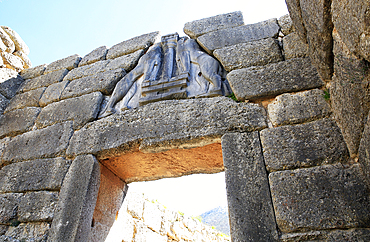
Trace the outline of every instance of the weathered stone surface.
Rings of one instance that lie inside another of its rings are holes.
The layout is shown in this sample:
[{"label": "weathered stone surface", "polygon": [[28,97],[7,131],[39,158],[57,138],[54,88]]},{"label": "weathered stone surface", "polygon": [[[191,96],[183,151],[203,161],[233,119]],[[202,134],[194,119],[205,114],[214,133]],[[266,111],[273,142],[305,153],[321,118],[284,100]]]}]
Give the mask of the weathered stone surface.
[{"label": "weathered stone surface", "polygon": [[0,68],[6,68],[6,65],[5,65],[3,60],[1,56],[0,57],[1,57],[0,60]]},{"label": "weathered stone surface", "polygon": [[42,108],[43,107],[53,102],[59,101],[61,100],[61,96],[63,91],[69,83],[69,81],[61,81],[63,82],[56,83],[51,85],[47,87],[42,96],[39,102],[39,104]]},{"label": "weathered stone surface", "polygon": [[102,72],[106,71],[106,67],[110,60],[102,60],[104,61],[100,61],[93,63],[93,64],[80,67],[74,69],[68,73],[64,80],[69,80],[69,81],[80,78],[94,75],[100,72]]},{"label": "weathered stone surface", "polygon": [[352,156],[356,156],[358,152],[358,149],[366,118],[370,109],[370,90],[369,86],[370,78],[370,72],[368,63],[364,60],[359,59],[352,55],[346,46],[341,40],[339,35],[334,31],[333,35],[334,41],[335,64],[334,66],[335,74],[331,83],[330,94],[333,113],[338,124],[341,129],[351,155]]},{"label": "weathered stone surface", "polygon": [[3,113],[8,105],[9,104],[9,100],[6,98],[0,93],[0,115],[3,114]]},{"label": "weathered stone surface", "polygon": [[202,35],[197,40],[200,45],[210,54],[216,49],[247,42],[252,41],[258,40],[270,37],[276,37],[280,28],[277,23],[277,19],[272,19],[265,21],[254,24],[247,25],[231,28],[226,29],[222,29]]},{"label": "weathered stone surface", "polygon": [[278,23],[281,28],[281,31],[285,36],[291,34],[293,31],[294,33],[294,28],[293,23],[291,19],[289,14],[286,14],[278,19]]},{"label": "weathered stone surface", "polygon": [[159,32],[154,32],[150,33],[135,37],[128,40],[122,42],[111,47],[108,51],[106,58],[109,59],[113,59],[121,56],[129,54],[141,49],[145,49],[144,50],[148,48],[155,43],[157,38],[159,38]]},{"label": "weathered stone surface", "polygon": [[56,191],[60,190],[61,184],[71,162],[62,158],[56,158],[54,159],[41,159],[29,161],[15,163],[8,165],[4,167],[0,170],[0,193],[13,192],[17,192],[38,191],[43,190]]},{"label": "weathered stone surface", "polygon": [[97,48],[83,57],[78,66],[80,67],[82,66],[91,64],[101,60],[105,60],[106,59],[106,55],[108,51],[107,47],[106,46],[102,46]]},{"label": "weathered stone surface", "polygon": [[302,17],[302,12],[300,6],[300,0],[286,0],[287,7],[295,29],[303,41],[307,43],[307,31],[304,25],[304,23]]},{"label": "weathered stone surface", "polygon": [[239,69],[248,67],[253,66],[260,66],[281,61],[283,60],[283,57],[277,41],[271,38],[239,44],[218,49],[214,51],[214,55],[221,63],[226,70],[227,71],[231,71],[235,69]]},{"label": "weathered stone surface", "polygon": [[52,221],[54,213],[54,209],[59,197],[57,192],[43,191],[38,192],[30,192],[21,197],[19,204],[18,211],[18,221],[23,222],[41,222]]},{"label": "weathered stone surface", "polygon": [[18,33],[17,33],[9,27],[5,26],[1,26],[1,27],[8,35],[11,39],[15,45],[15,51],[21,51],[28,55],[30,51],[28,47],[19,35]]},{"label": "weathered stone surface", "polygon": [[32,79],[26,80],[21,87],[20,86],[19,92],[25,92],[43,87],[47,87],[55,83],[61,82],[66,75],[67,75],[68,71],[67,69],[63,69],[61,70],[55,71]]},{"label": "weathered stone surface", "polygon": [[86,156],[79,156],[73,161],[71,166],[65,177],[59,196],[59,201],[55,211],[54,217],[49,237],[49,241],[86,241],[91,228],[91,224],[99,187],[100,179],[100,166],[96,159],[91,154]]},{"label": "weathered stone surface", "polygon": [[268,105],[268,111],[269,117],[274,126],[278,126],[282,125],[300,123],[314,120],[328,116],[331,112],[329,104],[326,101],[324,97],[324,92],[318,89],[314,89],[312,90],[306,91],[295,94],[284,94],[277,96],[275,100]]},{"label": "weathered stone surface", "polygon": [[97,116],[100,109],[100,105],[103,99],[103,95],[99,92],[89,94],[79,97],[68,99],[53,103],[43,108],[40,114],[36,120],[36,126],[40,128],[67,121],[73,121],[73,129],[79,129],[88,122],[94,120]]},{"label": "weathered stone surface", "polygon": [[364,228],[369,227],[370,201],[369,190],[365,182],[358,164],[346,169],[340,165],[329,165],[305,169],[300,169],[292,171],[284,171],[271,173],[269,176],[271,193],[275,210],[276,219],[279,229],[283,232],[297,232],[302,231],[359,227]]},{"label": "weathered stone surface", "polygon": [[[0,157],[2,157],[4,150],[6,146],[9,142],[10,141],[10,137],[7,137],[3,139],[0,139]],[[2,162],[0,159],[0,167],[2,167]]]},{"label": "weathered stone surface", "polygon": [[369,113],[366,124],[365,125],[360,144],[359,149],[359,162],[362,166],[362,168],[369,183],[370,185],[370,113]]},{"label": "weathered stone surface", "polygon": [[184,29],[184,33],[190,37],[194,39],[204,34],[222,29],[231,28],[239,26],[244,25],[243,15],[241,11],[237,11],[231,13],[223,14],[211,17],[193,21],[185,24]]},{"label": "weathered stone surface", "polygon": [[266,118],[264,110],[258,105],[243,103],[237,103],[230,99],[225,97],[218,97],[214,98],[194,99],[164,101],[146,105],[136,109],[127,110],[120,115],[114,115],[97,121],[87,125],[79,131],[76,132],[71,141],[68,150],[68,155],[82,154],[87,153],[98,154],[99,158],[113,155],[134,147],[142,140],[141,145],[141,151],[156,152],[181,147],[195,147],[204,146],[211,139],[214,144],[214,138],[222,136],[225,132],[235,130],[251,131],[261,129],[266,127]]},{"label": "weathered stone surface", "polygon": [[[0,35],[0,52],[3,52],[7,51],[8,48],[4,43],[1,38],[1,33]],[[0,62],[2,61],[1,59]]]},{"label": "weathered stone surface", "polygon": [[297,33],[291,33],[283,38],[283,47],[285,59],[300,58],[307,57],[308,55],[308,45],[301,40]]},{"label": "weathered stone surface", "polygon": [[291,92],[298,91],[320,87],[324,85],[324,83],[320,78],[315,68],[311,64],[309,58],[299,58],[271,64],[261,67],[252,67],[233,71],[228,74],[227,78],[235,95],[240,101],[257,99],[259,98],[277,95],[287,92]]},{"label": "weathered stone surface", "polygon": [[45,70],[43,74],[47,74],[51,72],[63,69],[68,69],[69,71],[77,67],[81,59],[82,58],[78,55],[77,54],[70,56],[53,62],[47,65]]},{"label": "weathered stone surface", "polygon": [[41,110],[41,108],[37,108],[32,107],[28,108],[20,109],[8,112],[0,117],[0,138],[3,138],[5,136],[14,136],[31,130],[35,122],[36,117],[37,117]]},{"label": "weathered stone surface", "polygon": [[370,240],[370,229],[348,229],[346,230],[319,231],[307,232],[300,233],[284,234],[280,237],[283,242],[308,241],[319,241],[336,242],[359,241],[364,242]]},{"label": "weathered stone surface", "polygon": [[[9,99],[13,98],[17,91],[19,87],[24,81],[20,76],[16,75],[15,77],[10,77],[6,79],[0,80],[0,93],[8,99]],[[13,70],[5,68],[1,68],[0,71],[0,73],[2,69],[6,69],[10,71],[14,71]],[[1,72],[0,75],[1,77]]]},{"label": "weathered stone surface", "polygon": [[10,193],[6,194],[0,194],[0,224],[6,224],[11,225],[13,219],[14,221],[17,217],[18,203],[19,205],[20,198],[22,194],[13,193]]},{"label": "weathered stone surface", "polygon": [[70,83],[68,85],[64,90],[61,95],[61,99],[63,99],[80,96],[86,94],[99,91],[106,95],[111,95],[117,83],[126,73],[123,69],[117,69],[108,71],[98,73],[92,76],[85,77],[74,80]]},{"label": "weathered stone surface", "polygon": [[[0,225],[0,236],[5,234],[8,229],[8,226],[6,225]],[[1,240],[1,236],[0,238]]]},{"label": "weathered stone surface", "polygon": [[258,132],[251,133],[227,133],[222,138],[222,150],[225,168],[226,184],[231,232],[232,241],[277,241],[278,237],[267,176],[261,150]]},{"label": "weathered stone surface", "polygon": [[285,126],[276,128],[266,129],[261,131],[261,141],[267,170],[272,171],[305,167],[309,167],[324,164],[329,164],[337,162],[341,162],[345,163],[349,157],[348,151],[339,129],[333,121],[327,118],[309,123],[292,126]]},{"label": "weathered stone surface", "polygon": [[122,56],[110,61],[110,62],[107,66],[107,70],[112,70],[120,68],[122,68],[127,72],[131,71],[137,64],[140,58],[144,53],[144,49],[143,51],[142,49],[126,55],[124,55]]},{"label": "weathered stone surface", "polygon": [[359,57],[360,56],[370,62],[370,48],[369,41],[370,37],[369,28],[369,10],[370,4],[367,0],[363,0],[352,2],[349,4],[342,1],[334,0],[332,2],[332,16],[335,28],[338,32],[344,42],[352,53]]},{"label": "weathered stone surface", "polygon": [[4,52],[2,52],[0,53],[3,60],[3,62],[7,68],[13,69],[18,72],[19,72],[25,68],[23,67],[24,63],[23,60],[19,57],[10,53]]},{"label": "weathered stone surface", "polygon": [[16,77],[18,76],[18,72],[15,71],[11,69],[5,68],[0,68],[0,83],[2,83],[7,80],[11,78]]},{"label": "weathered stone surface", "polygon": [[45,64],[43,64],[32,68],[28,68],[21,71],[20,74],[22,78],[26,80],[27,79],[32,79],[37,77],[43,74],[45,69],[47,65]]},{"label": "weathered stone surface", "polygon": [[48,237],[48,232],[50,228],[50,227],[49,223],[45,222],[40,222],[38,223],[22,223],[15,227],[10,226],[8,230],[4,236],[0,237],[0,240],[4,238],[6,242],[31,241],[40,242],[46,241]]},{"label": "weathered stone surface", "polygon": [[2,41],[5,45],[7,48],[6,52],[11,53],[13,53],[15,50],[15,46],[14,42],[13,42],[8,34],[0,27],[0,37]]},{"label": "weathered stone surface", "polygon": [[23,63],[23,69],[25,69],[31,67],[32,65],[31,61],[25,53],[21,51],[17,51],[13,53],[15,55],[22,59]]},{"label": "weathered stone surface", "polygon": [[32,159],[41,158],[54,157],[58,155],[64,155],[70,138],[73,132],[72,127],[72,122],[68,122],[64,123],[58,124],[42,129],[28,132],[21,135],[17,136],[10,141],[6,147],[3,155],[2,160],[6,162],[15,161],[28,160]]},{"label": "weathered stone surface", "polygon": [[39,101],[42,95],[46,88],[47,87],[45,87],[33,90],[23,93],[17,95],[13,98],[11,100],[8,106],[5,111],[6,113],[15,109],[19,109],[27,107],[39,107]]}]

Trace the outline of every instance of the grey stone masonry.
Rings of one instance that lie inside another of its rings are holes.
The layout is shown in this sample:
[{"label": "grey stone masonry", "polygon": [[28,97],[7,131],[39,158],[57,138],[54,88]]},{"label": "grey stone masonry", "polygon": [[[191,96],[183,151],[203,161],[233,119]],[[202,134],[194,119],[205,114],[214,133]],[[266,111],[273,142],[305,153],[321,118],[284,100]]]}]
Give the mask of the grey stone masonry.
[{"label": "grey stone masonry", "polygon": [[298,233],[284,234],[281,237],[281,241],[284,242],[308,241],[317,241],[336,242],[359,241],[363,242],[370,241],[370,229],[362,229],[360,228],[358,229],[331,230],[327,231],[323,230],[319,231],[303,232]]},{"label": "grey stone masonry", "polygon": [[66,69],[71,70],[77,67],[80,61],[81,61],[81,57],[79,55],[75,54],[75,55],[70,56],[56,61],[49,64],[47,66],[44,72],[44,74],[46,74],[57,70]]},{"label": "grey stone masonry", "polygon": [[110,95],[113,91],[114,88],[117,83],[126,73],[123,69],[117,69],[108,71],[98,73],[92,76],[85,77],[73,80],[63,91],[60,98],[63,99],[80,96],[86,94],[99,91],[106,95]]},{"label": "grey stone masonry", "polygon": [[359,149],[359,162],[362,166],[364,172],[369,183],[370,185],[370,112],[367,118],[367,121],[365,125],[360,144]]},{"label": "grey stone masonry", "polygon": [[0,93],[0,115],[3,114],[3,113],[8,105],[9,104],[9,100],[6,98]]},{"label": "grey stone masonry", "polygon": [[39,102],[39,104],[42,108],[43,107],[53,102],[56,102],[61,100],[61,96],[63,91],[69,83],[69,81],[61,81],[63,82],[56,83],[49,86],[47,88],[44,92]]},{"label": "grey stone masonry", "polygon": [[295,94],[284,94],[277,96],[275,100],[268,105],[268,111],[269,117],[273,125],[276,126],[299,123],[310,121],[328,116],[331,112],[330,107],[327,101],[325,100],[323,91],[318,89],[314,89],[312,90],[306,91]]},{"label": "grey stone masonry", "polygon": [[300,38],[297,33],[291,33],[283,38],[283,45],[284,55],[285,59],[300,58],[307,57],[308,55],[308,44],[304,43]]},{"label": "grey stone masonry", "polygon": [[186,23],[184,27],[184,33],[188,35],[189,37],[194,39],[204,34],[222,29],[230,28],[239,26],[244,25],[244,22],[242,12],[237,11],[231,13],[223,14],[215,16],[194,21]]},{"label": "grey stone masonry", "polygon": [[56,83],[61,82],[66,75],[67,75],[68,71],[67,69],[62,69],[57,71],[56,71],[31,79],[25,81],[21,86],[18,91],[19,92],[25,92],[43,87],[46,87],[52,84]]},{"label": "grey stone masonry", "polygon": [[73,132],[72,127],[72,122],[67,122],[65,123],[57,124],[46,128],[28,132],[18,136],[14,137],[8,144],[5,148],[4,153],[2,159],[3,162],[13,162],[17,161],[34,159],[39,158],[47,158],[54,157],[60,155],[64,155],[70,138],[71,138]]},{"label": "grey stone masonry", "polygon": [[254,66],[260,66],[281,61],[283,60],[280,48],[276,40],[269,38],[261,40],[243,43],[218,49],[214,51],[214,55],[222,64],[226,71],[230,71],[243,68]]},{"label": "grey stone masonry", "polygon": [[4,167],[0,170],[0,193],[16,192],[39,191],[43,190],[56,191],[60,190],[62,182],[71,162],[62,158],[56,158],[54,159],[41,159],[29,161],[20,162],[11,164]]},{"label": "grey stone masonry", "polygon": [[222,29],[202,35],[196,40],[207,52],[211,54],[215,49],[219,49],[224,47],[233,45],[262,39],[270,37],[277,37],[280,28],[277,23],[277,19],[272,19],[254,24],[246,25],[241,26],[232,28]]},{"label": "grey stone masonry", "polygon": [[35,67],[24,69],[20,72],[21,77],[25,80],[30,79],[36,78],[37,77],[43,74],[45,70],[47,65],[45,64],[43,64]]},{"label": "grey stone masonry", "polygon": [[284,126],[275,128],[267,129],[261,131],[261,141],[263,149],[266,166],[268,171],[274,171],[286,169],[292,169],[304,167],[308,167],[325,164],[329,164],[337,162],[347,162],[349,155],[347,148],[340,131],[335,122],[327,118],[309,123],[292,126]]},{"label": "grey stone masonry", "polygon": [[320,78],[315,68],[312,66],[309,58],[299,58],[295,59],[292,59],[259,67],[251,67],[232,71],[226,76],[234,93],[238,100],[242,101],[247,100],[252,100],[271,96],[275,96],[287,92],[292,92],[304,90],[321,87],[325,84]]},{"label": "grey stone masonry", "polygon": [[39,107],[39,101],[42,95],[46,88],[47,87],[42,87],[44,88],[40,88],[16,95],[10,102],[8,106],[4,112],[8,112],[15,109],[19,109],[27,107]]},{"label": "grey stone masonry", "polygon": [[12,220],[16,219],[17,212],[18,206],[19,201],[22,194],[10,193],[6,194],[0,194],[0,209],[1,207],[0,214],[0,224],[11,224]]},{"label": "grey stone masonry", "polygon": [[258,241],[277,241],[278,237],[269,187],[267,174],[262,155],[258,131],[251,133],[227,133],[222,138],[222,154],[225,168],[226,184],[231,232],[231,237],[233,242]]},{"label": "grey stone masonry", "polygon": [[119,115],[113,115],[86,125],[80,130],[75,132],[68,149],[68,155],[75,155],[87,153],[98,154],[99,158],[109,156],[116,152],[120,152],[130,148],[130,146],[141,142],[141,150],[153,152],[180,147],[185,144],[195,144],[197,148],[200,142],[207,142],[208,138],[219,138],[228,131],[236,130],[245,131],[252,131],[261,129],[266,127],[266,115],[264,109],[258,105],[243,103],[236,103],[232,99],[224,97],[218,97],[214,98],[194,99],[162,101],[150,104],[134,109],[128,110]]},{"label": "grey stone masonry", "polygon": [[108,70],[112,70],[120,68],[122,68],[127,72],[131,71],[137,64],[140,58],[144,53],[144,50],[138,50],[134,52],[126,55],[121,56],[115,59],[110,61],[106,68]]},{"label": "grey stone masonry", "polygon": [[91,64],[101,60],[105,60],[106,59],[106,55],[108,51],[107,47],[106,46],[102,46],[97,48],[83,57],[78,66],[80,67],[82,66]]},{"label": "grey stone masonry", "polygon": [[[8,99],[10,99],[14,97],[19,87],[24,81],[19,75],[18,76],[12,77],[9,78],[3,81],[0,80],[0,93]],[[6,69],[4,68],[0,68],[0,70],[2,69]]]},{"label": "grey stone masonry", "polygon": [[20,109],[8,112],[0,117],[0,138],[3,138],[5,136],[14,136],[31,130],[34,124],[37,117],[41,110],[41,108],[30,107],[28,108]]},{"label": "grey stone masonry", "polygon": [[278,19],[278,23],[281,28],[281,31],[285,36],[290,34],[290,33],[294,32],[294,28],[293,23],[291,19],[289,14],[283,16]]},{"label": "grey stone masonry", "polygon": [[50,224],[47,222],[34,222],[32,223],[22,223],[17,226],[10,226],[4,236],[0,236],[0,240],[8,242],[23,241],[46,241],[48,237],[48,231],[50,228]]},{"label": "grey stone masonry", "polygon": [[103,99],[103,95],[99,92],[88,94],[80,97],[72,98],[53,103],[43,108],[40,114],[36,120],[36,124],[37,128],[43,128],[57,123],[61,123],[67,121],[73,121],[73,129],[79,129],[88,122],[94,120],[97,116],[100,109],[100,105]]},{"label": "grey stone masonry", "polygon": [[352,228],[356,227],[363,228],[369,227],[370,223],[370,197],[368,185],[365,181],[358,163],[348,168],[344,169],[342,165],[329,165],[291,171],[285,171],[270,173],[269,178],[272,198],[275,210],[276,219],[279,229],[285,233],[314,230]]},{"label": "grey stone masonry", "polygon": [[159,32],[154,32],[146,34],[145,34],[130,39],[122,42],[111,47],[108,51],[106,59],[112,59],[135,52],[136,51],[142,49],[146,50],[148,48],[156,42],[157,38],[159,38]]},{"label": "grey stone masonry", "polygon": [[102,72],[106,71],[106,67],[110,60],[103,60],[94,63],[90,65],[87,65],[76,68],[69,72],[64,79],[65,80],[69,80],[69,81],[80,78],[94,75],[100,72]]}]

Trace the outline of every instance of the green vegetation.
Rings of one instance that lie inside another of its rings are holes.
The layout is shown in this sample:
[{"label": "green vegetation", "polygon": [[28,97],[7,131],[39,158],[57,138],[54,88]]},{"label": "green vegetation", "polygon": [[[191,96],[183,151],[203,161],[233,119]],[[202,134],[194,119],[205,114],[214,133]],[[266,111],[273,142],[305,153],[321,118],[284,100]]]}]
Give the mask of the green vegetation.
[{"label": "green vegetation", "polygon": [[328,101],[329,99],[330,101],[330,93],[327,88],[326,90],[325,88],[324,92],[324,96],[323,94],[324,99]]},{"label": "green vegetation", "polygon": [[226,96],[232,99],[237,102],[239,102],[234,93],[232,93],[228,96]]}]

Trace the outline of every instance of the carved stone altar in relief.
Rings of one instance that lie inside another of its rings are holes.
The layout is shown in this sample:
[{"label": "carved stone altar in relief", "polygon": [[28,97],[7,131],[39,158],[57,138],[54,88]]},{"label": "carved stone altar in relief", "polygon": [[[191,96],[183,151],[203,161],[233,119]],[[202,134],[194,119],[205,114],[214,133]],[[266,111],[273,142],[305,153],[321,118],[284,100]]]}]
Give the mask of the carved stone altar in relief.
[{"label": "carved stone altar in relief", "polygon": [[100,117],[104,117],[116,112],[123,110],[140,106],[153,102],[162,100],[204,97],[211,97],[230,94],[230,88],[227,81],[222,79],[222,68],[216,59],[201,50],[195,40],[184,37],[179,38],[178,33],[167,35],[162,37],[161,42],[156,44],[149,49],[146,54],[141,57],[137,65],[134,69],[118,82],[108,102],[101,112]]}]

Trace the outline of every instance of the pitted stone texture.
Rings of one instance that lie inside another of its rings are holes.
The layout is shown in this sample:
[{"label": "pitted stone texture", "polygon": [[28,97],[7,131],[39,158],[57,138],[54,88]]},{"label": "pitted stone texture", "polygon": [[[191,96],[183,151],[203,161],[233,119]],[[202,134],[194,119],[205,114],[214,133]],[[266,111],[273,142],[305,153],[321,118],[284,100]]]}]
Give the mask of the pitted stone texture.
[{"label": "pitted stone texture", "polygon": [[81,57],[78,55],[76,54],[71,56],[58,60],[47,65],[45,70],[43,74],[47,74],[51,72],[63,69],[71,70],[77,67],[80,61],[81,61]]},{"label": "pitted stone texture", "polygon": [[10,141],[5,149],[2,160],[6,162],[13,162],[17,161],[34,159],[39,158],[46,158],[51,157],[60,156],[64,155],[70,138],[71,138],[73,132],[72,127],[72,122],[67,122],[65,123],[57,124],[46,128],[28,132],[21,135],[15,137]]},{"label": "pitted stone texture", "polygon": [[252,67],[233,71],[228,74],[227,78],[234,93],[238,100],[242,101],[247,100],[252,100],[260,98],[278,95],[287,92],[292,92],[315,88],[321,87],[325,84],[320,78],[315,68],[312,66],[309,58],[299,58],[271,64],[261,67]]},{"label": "pitted stone texture", "polygon": [[220,137],[228,131],[238,130],[243,131],[249,131],[258,130],[266,127],[266,115],[264,109],[258,105],[243,103],[237,103],[230,99],[225,97],[179,100],[163,101],[150,104],[134,109],[128,110],[119,115],[114,115],[97,121],[87,125],[79,131],[76,132],[71,141],[68,150],[68,155],[82,154],[87,153],[98,154],[99,159],[131,149],[141,142],[141,151],[146,152],[155,152],[182,147],[198,147],[206,144],[208,139],[213,140]]},{"label": "pitted stone texture", "polygon": [[27,79],[32,79],[37,77],[43,74],[45,69],[47,65],[45,64],[31,68],[25,69],[20,72],[21,77],[26,80]]},{"label": "pitted stone texture", "polygon": [[344,170],[342,165],[329,165],[305,169],[300,169],[292,171],[284,171],[271,173],[269,176],[271,193],[275,210],[276,219],[279,229],[283,232],[287,233],[303,231],[316,230],[348,228],[352,228],[356,227],[363,228],[369,227],[370,221],[369,217],[370,213],[370,196],[368,188],[358,164]]},{"label": "pitted stone texture", "polygon": [[97,116],[100,109],[100,105],[103,99],[103,95],[99,92],[88,94],[80,97],[72,98],[53,103],[43,108],[40,114],[36,120],[36,124],[37,128],[43,128],[57,123],[61,123],[67,121],[73,121],[73,129],[79,129],[88,122],[94,120]]},{"label": "pitted stone texture", "polygon": [[275,128],[267,129],[261,131],[261,141],[267,170],[270,171],[308,167],[325,164],[331,164],[337,162],[341,162],[346,163],[349,156],[347,148],[339,129],[333,121],[327,118],[309,123],[292,126],[284,126]]},{"label": "pitted stone texture", "polygon": [[286,234],[281,235],[281,241],[284,242],[308,241],[317,241],[336,242],[359,241],[363,242],[370,241],[370,229],[362,229],[361,228],[357,229],[335,230],[329,231],[318,231],[298,233]]},{"label": "pitted stone texture", "polygon": [[0,68],[0,83],[2,83],[7,80],[11,78],[16,77],[18,76],[18,72],[15,71],[11,69],[5,68]]},{"label": "pitted stone texture", "polygon": [[318,89],[314,89],[312,90],[306,91],[295,94],[284,94],[277,96],[275,100],[268,105],[268,111],[269,117],[274,126],[279,126],[289,124],[301,123],[314,120],[328,116],[331,112],[329,104],[326,101],[324,97],[324,92]]},{"label": "pitted stone texture", "polygon": [[108,71],[98,73],[92,76],[85,77],[78,79],[74,80],[70,83],[68,85],[62,92],[61,99],[63,99],[80,96],[86,94],[99,91],[106,95],[110,95],[113,91],[117,83],[126,73],[123,69],[117,69]]},{"label": "pitted stone texture", "polygon": [[19,72],[24,69],[24,64],[23,60],[19,57],[15,55],[6,52],[2,52],[0,53],[3,60],[3,62],[7,68],[13,69],[18,72]]},{"label": "pitted stone texture", "polygon": [[107,59],[106,58],[106,55],[108,51],[107,47],[106,46],[102,46],[98,48],[97,48],[88,54],[83,57],[78,66],[80,67],[86,65],[92,64],[98,61]]},{"label": "pitted stone texture", "polygon": [[278,237],[267,176],[259,139],[258,131],[251,133],[227,133],[222,138],[222,151],[225,168],[226,183],[229,211],[229,216],[232,240],[240,242],[245,241],[277,241]]},{"label": "pitted stone texture", "polygon": [[102,60],[104,61],[99,61],[94,63],[90,65],[82,66],[74,69],[68,73],[64,80],[69,80],[69,81],[80,78],[94,75],[100,72],[102,72],[106,71],[106,67],[110,60]]},{"label": "pitted stone texture", "polygon": [[[8,99],[10,99],[14,97],[19,87],[24,81],[19,75],[14,76],[16,77],[11,77],[4,80],[0,80],[0,93]],[[1,68],[0,70],[5,69],[12,71],[12,70],[5,68]],[[1,76],[1,72],[0,74]]]},{"label": "pitted stone texture", "polygon": [[1,27],[8,35],[11,39],[15,45],[15,51],[21,51],[28,55],[30,51],[28,47],[19,35],[18,33],[17,33],[9,27],[5,26],[1,26]]},{"label": "pitted stone texture", "polygon": [[11,53],[13,53],[15,50],[15,46],[14,42],[13,42],[8,34],[0,27],[0,37],[2,41],[5,45],[7,48],[6,52]]},{"label": "pitted stone texture", "polygon": [[293,23],[291,19],[289,14],[283,16],[278,19],[278,23],[281,28],[281,31],[285,36],[291,34],[293,31],[294,33],[294,28]]},{"label": "pitted stone texture", "polygon": [[0,93],[0,115],[3,114],[3,113],[8,105],[9,104],[9,100],[6,98]]},{"label": "pitted stone texture", "polygon": [[359,148],[359,162],[362,166],[364,172],[368,182],[369,182],[370,185],[370,112],[369,112],[362,136]]},{"label": "pitted stone texture", "polygon": [[23,69],[25,69],[31,67],[32,67],[32,65],[31,61],[26,54],[21,51],[17,51],[13,53],[16,57],[17,56],[22,59],[23,63]]},{"label": "pitted stone texture", "polygon": [[[8,230],[3,237],[5,240],[7,242],[32,241],[42,242],[47,240],[48,236],[48,232],[50,228],[50,224],[46,222],[40,222],[36,223],[22,223],[15,227],[10,226]],[[1,241],[2,237],[0,237]]]},{"label": "pitted stone texture", "polygon": [[39,192],[29,192],[22,196],[19,203],[18,212],[18,221],[23,222],[41,222],[52,221],[54,213],[54,209],[58,200],[58,192],[41,191]]},{"label": "pitted stone texture", "polygon": [[66,175],[59,196],[59,201],[55,211],[54,217],[49,237],[49,241],[86,241],[91,228],[92,219],[97,197],[100,181],[100,166],[96,159],[91,155],[89,155],[76,157]]},{"label": "pitted stone texture", "polygon": [[243,68],[254,66],[260,66],[281,61],[283,60],[283,57],[277,41],[271,38],[239,44],[215,50],[214,55],[222,64],[226,71],[230,71]]},{"label": "pitted stone texture", "polygon": [[49,86],[47,88],[44,92],[39,102],[39,104],[42,108],[43,107],[53,102],[56,102],[61,100],[61,96],[63,91],[69,83],[69,81],[61,81],[63,82],[56,83]]},{"label": "pitted stone texture", "polygon": [[150,33],[135,37],[128,40],[122,42],[111,47],[108,51],[106,59],[113,59],[118,57],[132,53],[138,50],[143,49],[145,50],[155,43],[157,38],[159,38],[159,32],[154,32]]},{"label": "pitted stone texture", "polygon": [[11,224],[12,220],[16,219],[17,217],[18,206],[20,199],[23,194],[11,193],[7,193],[9,194],[0,194],[0,224]]},{"label": "pitted stone texture", "polygon": [[25,92],[43,87],[47,87],[55,83],[61,82],[66,75],[67,75],[68,71],[67,69],[63,69],[61,70],[55,71],[32,79],[26,80],[22,85],[19,90],[19,92]]},{"label": "pitted stone texture", "polygon": [[11,100],[8,106],[5,111],[6,112],[13,111],[11,110],[19,109],[27,107],[39,107],[39,101],[46,88],[47,87],[45,87],[33,90],[23,93],[17,95],[13,98]]},{"label": "pitted stone texture", "polygon": [[34,124],[37,117],[41,110],[41,108],[37,108],[32,107],[28,108],[20,109],[8,112],[0,117],[0,138],[3,138],[5,136],[14,136],[31,130]]},{"label": "pitted stone texture", "polygon": [[211,54],[215,49],[219,49],[225,47],[242,43],[258,40],[270,37],[277,37],[280,28],[277,23],[277,19],[272,19],[254,24],[247,25],[231,28],[226,29],[222,29],[202,35],[196,40],[207,52]]},{"label": "pitted stone texture", "polygon": [[60,190],[61,185],[65,175],[71,162],[62,158],[56,158],[54,159],[41,159],[29,161],[15,163],[8,165],[4,167],[0,170],[0,193],[13,192],[22,192],[46,190],[52,191],[56,191]]},{"label": "pitted stone texture", "polygon": [[239,26],[244,25],[244,22],[242,12],[238,11],[236,12],[228,13],[215,16],[194,21],[186,23],[184,27],[184,33],[188,35],[189,37],[194,39],[204,34],[222,29],[231,28]]},{"label": "pitted stone texture", "polygon": [[287,7],[295,29],[303,41],[307,43],[307,31],[304,25],[303,19],[302,18],[302,14],[300,6],[300,0],[286,0]]},{"label": "pitted stone texture", "polygon": [[283,47],[285,59],[300,58],[307,57],[308,55],[308,45],[301,40],[297,33],[291,33],[283,38]]},{"label": "pitted stone texture", "polygon": [[[0,157],[2,157],[4,150],[6,146],[9,142],[11,139],[8,137],[7,137],[3,139],[0,139]],[[2,162],[0,159],[0,169],[2,166]]]},{"label": "pitted stone texture", "polygon": [[122,68],[127,72],[131,71],[137,64],[140,58],[144,53],[144,50],[140,50],[133,52],[133,53],[122,56],[110,61],[106,68],[108,70],[112,70],[120,68]]}]

